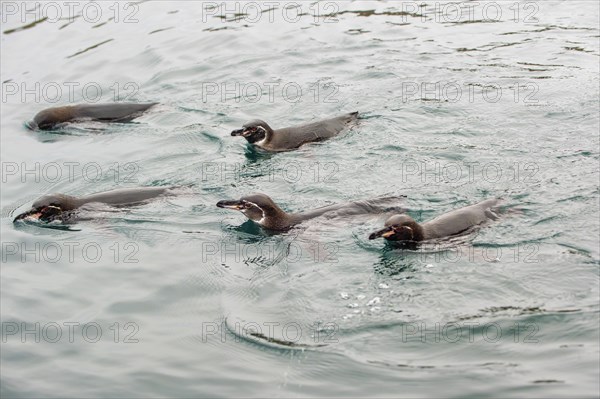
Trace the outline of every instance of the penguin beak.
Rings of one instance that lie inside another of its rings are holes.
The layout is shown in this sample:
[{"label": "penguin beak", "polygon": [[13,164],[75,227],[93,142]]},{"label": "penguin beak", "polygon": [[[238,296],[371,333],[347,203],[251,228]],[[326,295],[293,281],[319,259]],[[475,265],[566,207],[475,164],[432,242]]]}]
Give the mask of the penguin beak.
[{"label": "penguin beak", "polygon": [[241,210],[245,208],[244,203],[238,200],[220,200],[216,205],[217,207],[227,209]]},{"label": "penguin beak", "polygon": [[390,237],[395,234],[395,231],[392,225],[384,228],[369,235],[369,240],[371,240],[376,239],[381,237],[386,238]]},{"label": "penguin beak", "polygon": [[26,122],[25,125],[28,129],[33,130],[35,130],[39,128],[38,124],[33,120]]},{"label": "penguin beak", "polygon": [[31,210],[22,214],[18,215],[13,221],[14,224],[18,221],[26,219],[32,219],[38,221],[43,221],[48,218],[52,216],[59,214],[63,210],[59,207],[51,205],[45,206],[41,208]]},{"label": "penguin beak", "polygon": [[39,220],[42,214],[41,210],[33,209],[29,211],[21,214],[14,218],[13,223],[29,218]]},{"label": "penguin beak", "polygon": [[231,134],[231,136],[244,136],[245,129],[243,128],[239,129],[237,129],[232,131]]}]

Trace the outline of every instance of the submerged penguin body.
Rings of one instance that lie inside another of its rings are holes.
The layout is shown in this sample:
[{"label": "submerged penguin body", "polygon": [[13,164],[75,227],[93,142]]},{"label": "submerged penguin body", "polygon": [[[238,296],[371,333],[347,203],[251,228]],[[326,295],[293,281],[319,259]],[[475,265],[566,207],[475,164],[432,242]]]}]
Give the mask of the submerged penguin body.
[{"label": "submerged penguin body", "polygon": [[222,200],[217,203],[217,207],[238,210],[251,220],[257,223],[263,227],[270,230],[286,230],[298,224],[321,216],[342,217],[349,217],[353,215],[381,214],[389,208],[390,199],[396,204],[395,208],[398,212],[401,211],[397,205],[403,201],[403,197],[389,197],[363,201],[358,201],[346,203],[330,205],[311,210],[295,213],[288,213],[283,210],[267,195],[259,193],[244,196],[238,200]]},{"label": "submerged penguin body", "polygon": [[45,222],[59,221],[64,222],[73,222],[76,218],[74,212],[79,208],[87,204],[94,203],[106,204],[115,207],[133,205],[142,203],[168,193],[171,187],[141,187],[135,188],[118,189],[79,197],[58,193],[46,195],[33,202],[31,210],[16,216],[13,222],[27,219]]},{"label": "submerged penguin body", "polygon": [[140,114],[156,104],[157,103],[109,103],[107,104],[84,104],[55,107],[46,109],[39,112],[28,125],[31,129],[50,130],[55,128],[63,123],[90,120],[106,122],[128,122],[139,116]]},{"label": "submerged penguin body", "polygon": [[350,122],[357,120],[358,116],[358,112],[351,113],[302,125],[274,130],[265,122],[261,120],[254,120],[247,123],[240,129],[235,130],[230,134],[233,136],[242,136],[251,144],[264,150],[276,152],[293,150],[307,143],[323,141],[333,137],[337,135],[347,127]]},{"label": "submerged penguin body", "polygon": [[418,223],[408,215],[394,215],[387,219],[384,225],[385,227],[373,233],[369,237],[370,240],[382,237],[388,241],[396,243],[400,245],[414,245],[419,242],[449,237],[459,235],[499,218],[498,212],[498,208],[501,204],[501,199],[491,199],[472,205],[454,210],[423,223]]}]

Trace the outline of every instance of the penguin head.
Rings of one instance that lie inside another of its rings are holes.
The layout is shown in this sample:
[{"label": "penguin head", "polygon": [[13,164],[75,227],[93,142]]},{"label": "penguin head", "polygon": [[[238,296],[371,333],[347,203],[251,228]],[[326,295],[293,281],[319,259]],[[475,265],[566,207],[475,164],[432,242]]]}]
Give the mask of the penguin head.
[{"label": "penguin head", "polygon": [[369,239],[371,240],[382,237],[389,241],[402,242],[416,242],[424,240],[423,228],[416,221],[409,216],[404,214],[400,215],[394,215],[387,219],[384,225],[386,227],[371,234],[370,233]]},{"label": "penguin head", "polygon": [[261,193],[256,193],[244,196],[238,200],[224,200],[220,201],[216,204],[218,208],[234,209],[241,212],[250,219],[261,224],[269,224],[269,220],[277,217],[285,212],[279,208],[269,196]]},{"label": "penguin head", "polygon": [[32,129],[36,129],[47,130],[54,128],[58,124],[68,121],[73,115],[73,111],[71,106],[67,106],[63,107],[58,107],[45,109],[36,114],[32,121],[28,123],[28,127]]},{"label": "penguin head", "polygon": [[60,218],[63,212],[72,210],[76,208],[74,201],[74,197],[62,194],[50,194],[37,199],[32,205],[32,209],[29,211],[19,215],[15,218],[13,222],[16,222],[23,219],[30,218],[46,222],[49,222]]},{"label": "penguin head", "polygon": [[248,142],[252,143],[256,143],[268,138],[273,131],[269,125],[265,122],[257,119],[244,124],[242,128],[232,131],[231,134],[233,136],[241,136],[245,138]]}]

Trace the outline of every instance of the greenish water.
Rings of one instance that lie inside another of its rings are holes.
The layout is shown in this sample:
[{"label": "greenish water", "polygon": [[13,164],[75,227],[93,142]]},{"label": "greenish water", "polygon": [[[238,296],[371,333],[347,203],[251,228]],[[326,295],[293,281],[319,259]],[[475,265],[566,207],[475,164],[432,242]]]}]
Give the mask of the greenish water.
[{"label": "greenish water", "polygon": [[[461,16],[447,3],[325,2],[313,3],[247,3],[185,2],[103,3],[98,16],[76,2],[72,21],[48,7],[36,16],[35,3],[3,3],[1,45],[2,234],[0,395],[4,397],[347,397],[574,397],[599,396],[599,54],[599,6],[596,1],[461,3]],[[486,198],[502,197],[517,210],[463,241],[413,252],[396,251],[366,237],[384,222],[378,217],[315,220],[284,234],[267,234],[239,214],[216,208],[216,201],[258,191],[266,193],[288,211],[387,195],[404,195],[411,215],[421,221]],[[80,194],[139,185],[184,185],[180,194],[119,212],[98,212],[97,220],[78,223],[70,231],[12,224],[12,218],[45,192]],[[362,113],[360,124],[338,138],[292,152],[269,155],[254,152],[228,133],[254,117],[282,127],[357,110]],[[162,104],[132,124],[84,124],[56,134],[27,131],[25,124],[37,111],[55,104],[121,100],[158,101]]]}]

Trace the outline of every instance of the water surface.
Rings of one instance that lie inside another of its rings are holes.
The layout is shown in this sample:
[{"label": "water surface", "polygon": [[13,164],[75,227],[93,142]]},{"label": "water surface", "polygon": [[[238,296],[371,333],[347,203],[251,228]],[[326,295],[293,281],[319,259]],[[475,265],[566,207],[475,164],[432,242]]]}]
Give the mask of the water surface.
[{"label": "water surface", "polygon": [[[152,1],[128,6],[103,3],[97,19],[91,9],[70,21],[64,7],[60,19],[30,2],[25,17],[4,8],[1,39],[2,122],[2,316],[1,397],[190,397],[459,396],[546,397],[599,396],[599,215],[599,9],[595,1],[460,3],[461,15],[447,3],[365,1],[304,3],[236,3],[226,8],[218,3]],[[384,222],[378,217],[320,220],[279,235],[262,231],[239,214],[216,208],[215,202],[257,191],[270,194],[285,210],[296,211],[339,202],[403,194],[411,215],[419,221],[492,197],[503,197],[516,211],[463,241],[415,252],[398,251],[366,238]],[[57,191],[77,195],[136,185],[183,185],[181,194],[77,224],[68,230],[11,223],[39,195]],[[271,155],[256,153],[228,132],[257,117],[281,127],[360,110],[362,121],[342,136],[292,152]],[[109,125],[90,123],[53,133],[28,131],[24,123],[41,109],[57,104],[118,100],[162,103],[135,123]]]}]

